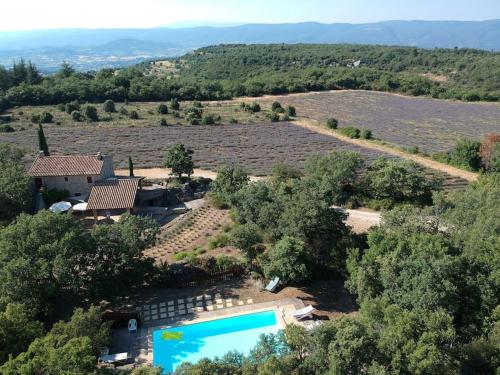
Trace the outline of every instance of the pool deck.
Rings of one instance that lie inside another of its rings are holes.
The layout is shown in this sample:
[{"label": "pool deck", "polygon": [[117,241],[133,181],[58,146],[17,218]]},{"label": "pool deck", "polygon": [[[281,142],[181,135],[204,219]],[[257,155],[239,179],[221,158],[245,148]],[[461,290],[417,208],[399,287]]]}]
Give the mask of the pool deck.
[{"label": "pool deck", "polygon": [[153,353],[152,334],[154,330],[182,325],[203,322],[221,318],[231,317],[249,313],[254,313],[269,310],[275,310],[278,321],[278,325],[283,328],[288,324],[295,323],[299,323],[291,315],[293,311],[304,307],[303,301],[295,298],[288,298],[274,301],[259,303],[254,303],[247,301],[243,304],[236,302],[237,303],[225,302],[224,307],[207,310],[208,306],[204,304],[204,309],[194,310],[183,315],[178,314],[168,317],[168,313],[165,319],[143,320],[143,324],[136,334],[117,332],[116,341],[120,341],[119,345],[123,345],[123,351],[127,351],[133,355],[136,363],[145,364],[153,364]]}]

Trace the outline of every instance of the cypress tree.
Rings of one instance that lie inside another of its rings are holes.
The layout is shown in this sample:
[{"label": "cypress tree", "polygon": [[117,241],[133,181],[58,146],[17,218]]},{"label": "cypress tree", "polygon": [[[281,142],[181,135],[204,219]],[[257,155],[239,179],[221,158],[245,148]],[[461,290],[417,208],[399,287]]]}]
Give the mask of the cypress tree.
[{"label": "cypress tree", "polygon": [[129,175],[130,177],[134,177],[133,164],[132,158],[129,156],[128,160],[129,168]]},{"label": "cypress tree", "polygon": [[39,145],[39,149],[43,152],[45,156],[50,156],[48,146],[41,123],[39,123],[38,136]]}]

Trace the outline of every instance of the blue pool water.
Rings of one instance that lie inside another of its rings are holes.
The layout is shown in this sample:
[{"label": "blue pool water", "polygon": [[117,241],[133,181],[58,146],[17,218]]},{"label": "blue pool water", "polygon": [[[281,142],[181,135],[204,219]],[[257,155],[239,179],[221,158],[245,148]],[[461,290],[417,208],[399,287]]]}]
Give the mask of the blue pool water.
[{"label": "blue pool water", "polygon": [[188,361],[193,363],[203,358],[221,357],[229,351],[235,350],[243,354],[248,355],[258,341],[261,334],[277,333],[279,329],[274,311],[266,311],[257,313],[248,314],[205,322],[164,329],[160,329],[153,332],[153,366],[161,366],[165,373],[172,372],[183,362]]}]

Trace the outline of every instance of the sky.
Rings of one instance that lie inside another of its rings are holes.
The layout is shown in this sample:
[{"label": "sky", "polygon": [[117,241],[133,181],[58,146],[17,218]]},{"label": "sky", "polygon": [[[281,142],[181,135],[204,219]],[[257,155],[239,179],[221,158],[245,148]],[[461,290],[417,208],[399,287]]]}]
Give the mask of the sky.
[{"label": "sky", "polygon": [[201,24],[279,23],[313,21],[327,23],[364,23],[388,20],[473,20],[500,19],[500,0],[139,0],[86,0],[82,1],[60,0],[2,0],[0,22],[0,31],[66,28],[147,28],[187,22]]}]

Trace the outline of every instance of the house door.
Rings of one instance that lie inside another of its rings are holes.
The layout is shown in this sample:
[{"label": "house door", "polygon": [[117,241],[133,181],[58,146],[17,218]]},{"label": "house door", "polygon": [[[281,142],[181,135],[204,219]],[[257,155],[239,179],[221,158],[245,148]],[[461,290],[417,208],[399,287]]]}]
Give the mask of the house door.
[{"label": "house door", "polygon": [[35,186],[37,191],[41,189],[43,186],[42,179],[40,178],[35,178],[34,183],[35,181]]}]

